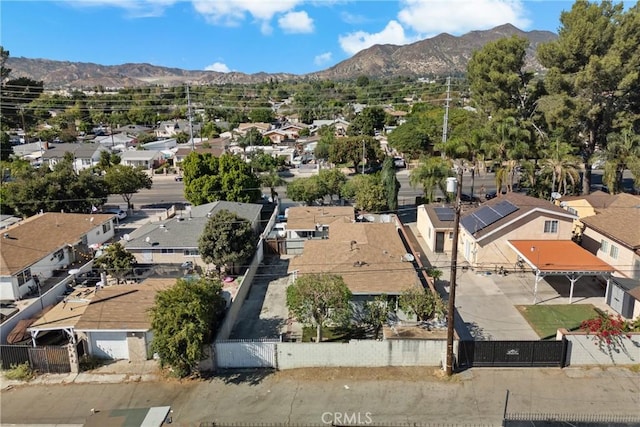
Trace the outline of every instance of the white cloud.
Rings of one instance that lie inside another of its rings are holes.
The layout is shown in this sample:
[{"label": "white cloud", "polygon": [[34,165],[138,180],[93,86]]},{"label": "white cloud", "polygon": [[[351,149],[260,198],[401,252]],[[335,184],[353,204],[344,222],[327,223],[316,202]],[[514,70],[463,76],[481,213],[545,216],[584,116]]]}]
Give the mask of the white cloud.
[{"label": "white cloud", "polygon": [[526,29],[531,25],[531,21],[526,18],[526,12],[522,0],[401,0],[401,9],[398,15],[398,19],[406,28],[425,35],[434,35],[445,32],[457,35],[466,33],[473,30],[489,29],[509,22],[519,28]]},{"label": "white cloud", "polygon": [[330,52],[326,52],[316,56],[315,55],[314,62],[317,65],[323,65],[331,61],[332,57],[332,53]]},{"label": "white cloud", "polygon": [[127,11],[127,15],[131,18],[156,17],[163,15],[166,8],[176,3],[179,0],[73,0],[66,2],[67,5],[75,7],[119,7]]},{"label": "white cloud", "polygon": [[204,16],[207,21],[214,24],[233,25],[239,25],[249,15],[256,21],[260,23],[261,31],[269,33],[271,29],[268,23],[276,14],[284,13],[290,11],[296,6],[302,2],[302,0],[279,0],[275,1],[253,0],[194,0],[192,2],[196,11]]},{"label": "white cloud", "polygon": [[349,12],[344,11],[340,13],[340,17],[343,22],[354,25],[355,24],[361,24],[367,22],[367,18],[362,15],[357,15],[349,13]]},{"label": "white cloud", "polygon": [[314,22],[304,10],[299,12],[288,12],[278,19],[278,26],[286,33],[312,33],[314,30]]},{"label": "white cloud", "polygon": [[231,71],[227,65],[221,62],[216,62],[212,64],[205,67],[206,72],[207,71],[214,71],[218,72],[227,73],[231,72]]},{"label": "white cloud", "polygon": [[403,45],[415,41],[406,36],[403,27],[396,21],[392,19],[380,33],[368,33],[363,31],[359,31],[339,36],[339,42],[342,49],[347,53],[351,55],[376,44],[388,44]]}]

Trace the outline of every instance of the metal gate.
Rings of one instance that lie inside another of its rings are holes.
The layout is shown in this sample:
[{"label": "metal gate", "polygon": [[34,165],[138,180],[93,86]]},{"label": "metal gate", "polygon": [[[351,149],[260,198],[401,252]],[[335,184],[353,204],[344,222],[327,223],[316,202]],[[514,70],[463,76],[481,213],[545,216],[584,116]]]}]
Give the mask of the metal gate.
[{"label": "metal gate", "polygon": [[0,360],[3,369],[10,369],[14,366],[29,362],[31,368],[41,373],[67,373],[71,372],[71,364],[69,356],[69,352],[66,346],[46,346],[38,347],[22,346],[0,345]]},{"label": "metal gate", "polygon": [[215,354],[216,366],[223,369],[230,368],[277,368],[277,351],[276,347],[279,340],[230,340],[215,342]]},{"label": "metal gate", "polygon": [[558,341],[460,341],[458,352],[458,366],[463,368],[478,367],[564,367],[568,343],[566,339]]}]

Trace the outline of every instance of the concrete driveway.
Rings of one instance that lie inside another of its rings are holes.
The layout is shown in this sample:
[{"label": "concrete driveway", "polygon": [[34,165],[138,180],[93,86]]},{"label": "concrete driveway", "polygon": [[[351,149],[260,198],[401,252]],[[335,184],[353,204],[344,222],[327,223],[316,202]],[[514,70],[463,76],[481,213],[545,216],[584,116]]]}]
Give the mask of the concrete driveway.
[{"label": "concrete driveway", "polygon": [[[459,269],[457,276],[456,299],[455,303],[458,314],[456,318],[456,330],[461,339],[492,340],[537,340],[541,338],[537,335],[518,311],[516,305],[532,305],[534,297],[535,275],[530,271],[503,276],[490,272],[465,270]],[[450,264],[450,254],[434,253],[429,250],[424,239],[420,236],[415,223],[408,224],[408,226],[421,248],[423,257],[428,259],[428,264],[443,271],[443,277],[436,286],[443,297],[447,300],[449,292]],[[537,293],[537,304],[569,304],[569,281],[563,277],[550,277],[539,281]],[[573,304],[591,304],[603,310],[609,309],[604,300],[604,290],[598,282],[591,277],[583,277],[575,285]],[[464,265],[459,258],[458,265]]]}]

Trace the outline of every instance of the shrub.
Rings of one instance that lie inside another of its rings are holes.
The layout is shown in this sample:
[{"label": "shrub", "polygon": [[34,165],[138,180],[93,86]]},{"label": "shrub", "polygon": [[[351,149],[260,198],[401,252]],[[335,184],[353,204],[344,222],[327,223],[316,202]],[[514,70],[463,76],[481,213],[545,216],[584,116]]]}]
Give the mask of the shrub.
[{"label": "shrub", "polygon": [[29,381],[35,377],[35,373],[28,362],[23,363],[18,365],[14,364],[11,365],[11,369],[5,373],[5,377],[10,380]]},{"label": "shrub", "polygon": [[96,369],[104,364],[104,360],[96,357],[88,355],[85,355],[80,358],[79,362],[80,370],[85,371]]}]

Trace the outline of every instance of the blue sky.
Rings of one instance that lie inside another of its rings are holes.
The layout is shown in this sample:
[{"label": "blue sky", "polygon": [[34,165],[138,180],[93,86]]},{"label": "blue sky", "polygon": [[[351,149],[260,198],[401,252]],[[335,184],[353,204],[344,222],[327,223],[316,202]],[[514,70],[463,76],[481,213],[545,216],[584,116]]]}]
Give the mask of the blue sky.
[{"label": "blue sky", "polygon": [[571,9],[572,1],[516,0],[402,0],[397,1],[341,0],[74,0],[57,1],[0,0],[0,43],[14,57],[40,58],[112,65],[127,63],[144,63],[192,70],[237,71],[246,73],[267,72],[307,73],[328,68],[375,44],[407,44],[445,32],[459,36],[469,31],[489,29],[508,22],[524,30],[545,30],[557,32],[561,11]]}]

